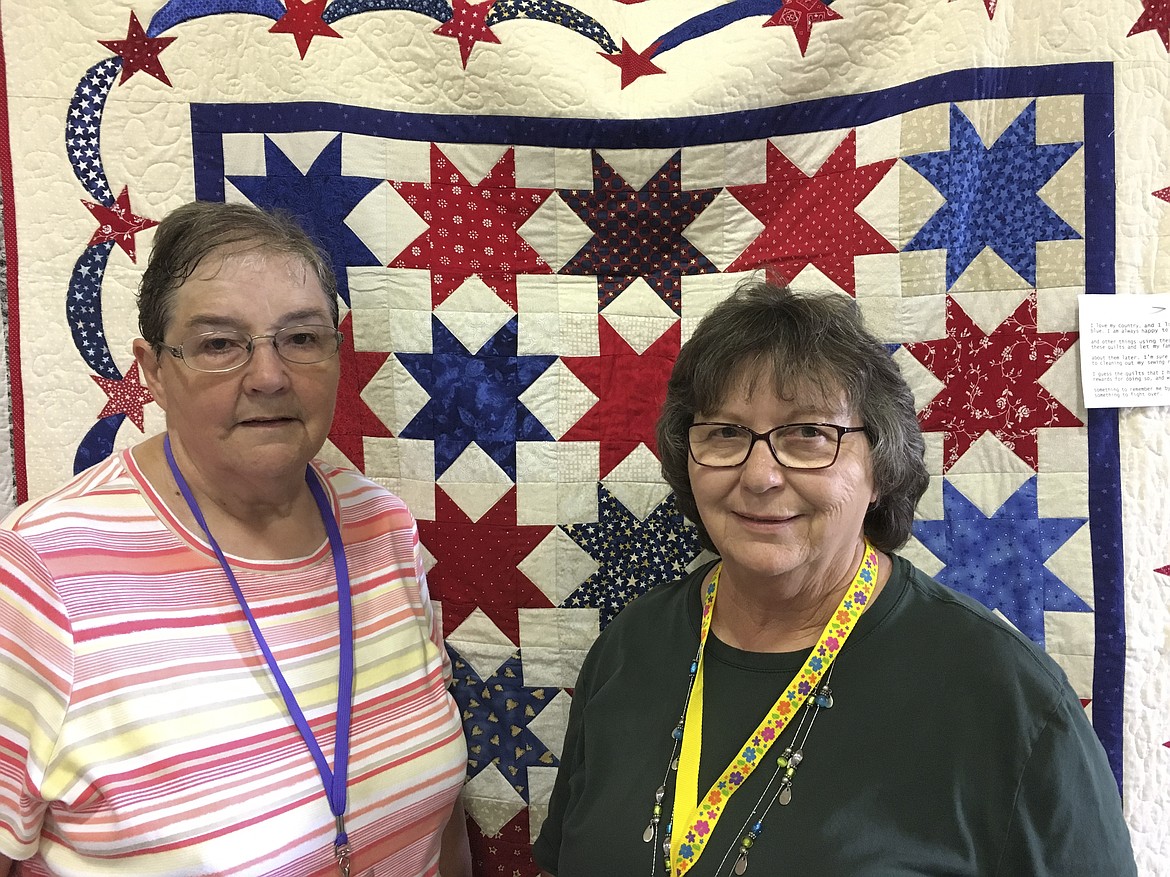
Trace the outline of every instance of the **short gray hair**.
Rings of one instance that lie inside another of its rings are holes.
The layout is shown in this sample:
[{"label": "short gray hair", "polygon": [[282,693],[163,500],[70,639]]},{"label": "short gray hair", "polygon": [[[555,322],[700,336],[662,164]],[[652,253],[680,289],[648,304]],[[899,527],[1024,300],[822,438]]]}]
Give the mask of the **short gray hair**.
[{"label": "short gray hair", "polygon": [[247,204],[195,201],[173,210],[157,226],[147,267],[142,276],[137,297],[140,335],[158,351],[172,318],[175,292],[191,276],[206,257],[224,248],[249,248],[287,255],[304,261],[316,277],[329,303],[333,325],[337,327],[339,316],[336,277],[327,256],[290,214],[277,211],[267,211]]},{"label": "short gray hair", "polygon": [[681,512],[697,525],[702,543],[710,550],[717,550],[701,522],[689,478],[688,430],[697,414],[716,410],[739,381],[748,379],[749,387],[770,369],[772,387],[783,399],[810,392],[829,402],[840,394],[861,419],[871,446],[871,464],[877,500],[866,514],[863,527],[866,536],[879,550],[892,551],[904,545],[911,533],[914,510],[928,484],[923,441],[910,388],[886,349],[865,327],[855,301],[841,294],[805,294],[762,281],[743,284],[703,318],[682,348],[671,373],[656,435],[663,477],[674,492]]}]

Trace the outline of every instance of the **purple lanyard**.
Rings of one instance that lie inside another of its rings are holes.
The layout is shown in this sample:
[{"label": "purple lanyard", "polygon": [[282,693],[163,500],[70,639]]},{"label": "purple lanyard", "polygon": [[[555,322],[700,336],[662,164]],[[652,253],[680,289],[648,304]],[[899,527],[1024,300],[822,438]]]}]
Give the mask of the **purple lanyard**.
[{"label": "purple lanyard", "polygon": [[284,700],[287,709],[312,756],[322,781],[337,830],[334,852],[343,873],[347,873],[350,851],[343,818],[347,807],[347,781],[354,667],[353,618],[349,574],[339,527],[324,490],[310,467],[306,467],[305,479],[312,493],[327,532],[338,586],[340,658],[334,767],[332,771],[298,703],[264,637],[240,587],[221,549],[213,537],[195,499],[174,458],[168,433],[164,440],[164,450],[168,464],[193,515],[199,524],[227,577]]}]

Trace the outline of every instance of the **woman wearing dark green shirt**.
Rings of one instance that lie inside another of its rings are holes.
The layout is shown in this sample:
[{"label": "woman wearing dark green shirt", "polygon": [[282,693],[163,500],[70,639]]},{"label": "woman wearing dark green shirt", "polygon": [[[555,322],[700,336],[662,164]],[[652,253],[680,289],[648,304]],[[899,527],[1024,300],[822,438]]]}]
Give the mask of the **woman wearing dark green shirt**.
[{"label": "woman wearing dark green shirt", "polygon": [[882,345],[864,328],[853,300],[838,295],[804,296],[765,283],[742,288],[704,318],[677,358],[657,432],[664,475],[716,561],[635,601],[599,636],[580,673],[549,813],[533,852],[543,870],[558,877],[759,874],[1101,877],[1137,873],[1118,795],[1104,752],[1063,672],[1040,648],[971,599],[943,587],[894,553],[909,538],[914,509],[928,482],[912,394]]}]

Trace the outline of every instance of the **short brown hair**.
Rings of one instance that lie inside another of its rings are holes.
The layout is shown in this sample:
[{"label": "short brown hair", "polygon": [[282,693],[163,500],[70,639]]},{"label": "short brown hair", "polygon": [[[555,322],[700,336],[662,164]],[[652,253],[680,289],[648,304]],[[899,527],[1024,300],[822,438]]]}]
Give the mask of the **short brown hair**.
[{"label": "short brown hair", "polygon": [[910,536],[915,507],[928,485],[924,446],[911,391],[885,347],[866,329],[855,301],[841,294],[805,294],[764,282],[752,282],[742,286],[706,314],[681,350],[672,371],[656,434],[663,477],[676,495],[680,510],[697,525],[703,545],[717,551],[703,525],[690,487],[688,432],[696,414],[716,410],[739,381],[770,370],[773,389],[784,398],[809,391],[831,400],[839,393],[860,417],[871,446],[871,463],[877,499],[864,518],[864,533],[879,550],[890,551],[902,546]]},{"label": "short brown hair", "polygon": [[206,257],[218,250],[239,246],[283,254],[303,260],[315,275],[328,300],[334,327],[338,325],[339,313],[336,278],[328,258],[290,214],[276,211],[267,211],[248,204],[194,201],[175,209],[162,220],[155,231],[150,257],[140,282],[137,298],[140,335],[158,351],[173,315],[174,292],[191,276]]}]

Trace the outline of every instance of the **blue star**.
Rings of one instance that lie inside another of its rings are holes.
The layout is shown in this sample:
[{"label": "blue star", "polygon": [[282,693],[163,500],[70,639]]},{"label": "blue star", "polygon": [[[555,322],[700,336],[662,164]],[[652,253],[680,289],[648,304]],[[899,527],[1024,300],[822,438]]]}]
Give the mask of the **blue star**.
[{"label": "blue star", "polygon": [[986,149],[968,118],[953,104],[950,110],[950,150],[909,156],[903,159],[933,185],[946,201],[905,247],[906,251],[946,248],[947,252],[947,284],[948,290],[985,247],[989,247],[1033,286],[1036,281],[1036,242],[1040,240],[1064,240],[1081,238],[1079,234],[1061,218],[1039,197],[1038,192],[1083,144],[1079,143],[1036,144],[1036,111],[1034,100],[1012,123],[992,147]]},{"label": "blue star", "polygon": [[302,174],[275,143],[265,137],[266,176],[229,176],[229,180],[255,205],[267,209],[281,209],[293,215],[330,258],[337,277],[339,295],[348,306],[350,302],[346,267],[382,264],[345,222],[353,208],[383,180],[374,178],[343,176],[341,172],[341,135],[337,135],[310,166],[308,174]]},{"label": "blue star", "polygon": [[701,548],[695,528],[686,521],[676,507],[673,494],[665,499],[642,521],[625,508],[600,482],[598,488],[599,520],[595,523],[585,523],[563,526],[564,531],[599,564],[599,568],[565,599],[563,606],[599,609],[600,628],[606,627],[627,603],[656,585],[677,580],[685,573],[686,566],[700,554]]},{"label": "blue star", "polygon": [[520,652],[514,654],[489,678],[483,680],[449,643],[447,647],[453,664],[454,680],[451,691],[461,711],[469,749],[467,777],[472,778],[490,765],[495,765],[527,803],[529,799],[527,768],[532,767],[556,767],[559,763],[554,754],[528,726],[561,690],[555,687],[529,687],[524,684]]},{"label": "blue star", "polygon": [[1040,518],[1038,514],[1036,478],[1031,478],[989,518],[948,481],[944,481],[944,519],[940,521],[915,521],[914,535],[947,566],[934,577],[941,582],[976,599],[990,608],[1000,610],[1019,630],[1043,647],[1044,643],[1044,611],[1092,612],[1091,608],[1044,566],[1045,561],[1085,524],[1085,518]]},{"label": "blue star", "polygon": [[471,442],[475,442],[514,480],[516,476],[515,447],[517,441],[554,441],[553,437],[517,398],[556,360],[554,355],[517,356],[517,319],[513,318],[475,353],[471,353],[437,318],[433,317],[432,354],[395,354],[403,365],[430,396],[430,400],[402,431],[401,438],[433,439],[436,479],[446,471]]}]

